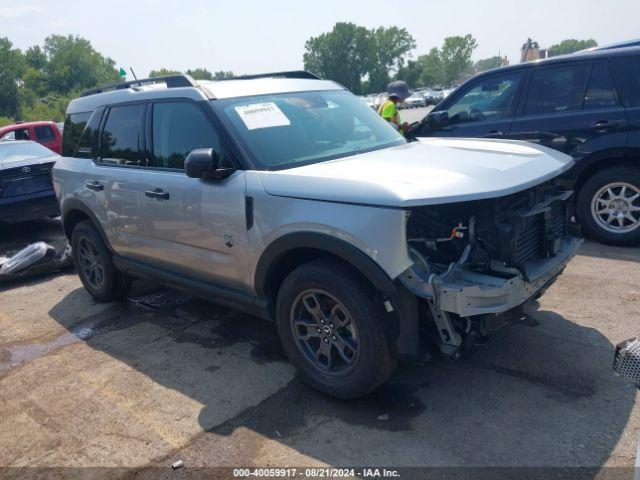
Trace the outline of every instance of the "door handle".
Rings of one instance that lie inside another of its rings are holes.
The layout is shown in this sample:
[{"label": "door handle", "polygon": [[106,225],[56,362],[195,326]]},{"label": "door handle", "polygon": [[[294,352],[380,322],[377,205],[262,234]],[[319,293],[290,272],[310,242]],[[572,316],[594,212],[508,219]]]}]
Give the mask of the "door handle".
[{"label": "door handle", "polygon": [[104,190],[104,186],[98,181],[92,181],[86,183],[86,188],[96,191],[100,191]]},{"label": "door handle", "polygon": [[610,122],[605,120],[601,120],[594,123],[594,124],[590,125],[590,128],[596,130],[605,130],[613,128],[617,128],[618,124],[617,122]]},{"label": "door handle", "polygon": [[499,130],[491,130],[487,135],[486,133],[485,138],[497,138],[504,137],[505,135],[503,131]]},{"label": "door handle", "polygon": [[154,188],[156,189],[146,191],[144,192],[147,197],[154,198],[158,200],[167,200],[171,197],[170,196],[168,192],[164,192],[161,188]]}]

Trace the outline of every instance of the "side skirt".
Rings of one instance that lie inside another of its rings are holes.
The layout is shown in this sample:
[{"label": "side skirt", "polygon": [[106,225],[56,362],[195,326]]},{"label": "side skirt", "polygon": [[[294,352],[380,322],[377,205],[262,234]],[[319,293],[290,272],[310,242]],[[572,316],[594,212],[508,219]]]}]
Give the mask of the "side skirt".
[{"label": "side skirt", "polygon": [[266,300],[220,286],[211,282],[195,279],[171,272],[140,262],[123,258],[117,254],[113,256],[113,261],[118,270],[133,277],[142,279],[171,288],[183,291],[213,303],[265,319],[272,320],[269,314]]}]

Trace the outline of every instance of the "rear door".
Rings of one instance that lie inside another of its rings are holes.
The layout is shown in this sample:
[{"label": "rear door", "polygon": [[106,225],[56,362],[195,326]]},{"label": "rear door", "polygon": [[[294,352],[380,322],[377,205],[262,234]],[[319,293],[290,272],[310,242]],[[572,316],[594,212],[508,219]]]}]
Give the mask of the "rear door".
[{"label": "rear door", "polygon": [[515,113],[515,109],[524,76],[524,70],[517,70],[504,72],[489,76],[484,76],[467,85],[457,92],[451,100],[447,100],[442,108],[438,108],[438,111],[446,111],[448,115],[448,124],[435,131],[428,131],[417,136],[483,137],[492,138],[501,138],[507,133]]},{"label": "rear door", "polygon": [[144,166],[143,153],[145,146],[143,133],[146,103],[111,106],[105,111],[97,128],[95,114],[85,129],[74,156],[93,158],[84,173],[85,181],[83,199],[97,217],[111,245],[117,253],[127,257],[139,258],[146,246],[142,228],[142,213],[139,197],[140,186],[139,179],[141,170]]},{"label": "rear door", "polygon": [[149,167],[141,172],[141,186],[140,201],[143,207],[144,228],[148,243],[147,255],[150,262],[171,271],[193,277],[239,287],[245,285],[247,272],[247,233],[245,211],[245,172],[239,169],[226,179],[208,180],[187,177],[184,170],[184,161],[190,151],[199,148],[212,148],[220,154],[222,165],[232,167],[233,163],[213,124],[199,104],[185,99],[155,102],[148,114],[147,136],[149,145],[148,159]]},{"label": "rear door", "polygon": [[622,148],[626,143],[628,122],[613,81],[609,65],[605,59],[600,61],[569,62],[558,65],[533,67],[530,73],[527,92],[509,131],[509,138],[529,141],[555,149],[579,159],[591,155],[596,151],[600,155],[607,155],[607,151]]}]

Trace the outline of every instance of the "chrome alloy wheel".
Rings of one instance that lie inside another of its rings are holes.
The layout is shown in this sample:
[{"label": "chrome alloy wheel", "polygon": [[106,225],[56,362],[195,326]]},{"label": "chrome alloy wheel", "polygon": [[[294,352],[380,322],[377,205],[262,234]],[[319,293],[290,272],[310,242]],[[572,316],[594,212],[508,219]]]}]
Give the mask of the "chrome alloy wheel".
[{"label": "chrome alloy wheel", "polygon": [[593,197],[591,205],[591,210],[592,216],[597,225],[607,231],[618,234],[633,231],[640,226],[640,189],[632,184],[621,182],[614,182],[606,185],[599,189]]}]

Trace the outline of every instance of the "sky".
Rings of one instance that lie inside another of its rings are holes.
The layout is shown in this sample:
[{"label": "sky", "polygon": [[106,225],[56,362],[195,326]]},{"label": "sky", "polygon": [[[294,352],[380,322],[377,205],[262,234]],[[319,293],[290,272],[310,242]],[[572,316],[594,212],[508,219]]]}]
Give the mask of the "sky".
[{"label": "sky", "polygon": [[470,33],[477,39],[478,47],[474,53],[474,60],[499,54],[507,55],[511,63],[519,63],[519,49],[529,36],[545,48],[566,38],[595,39],[600,45],[640,37],[640,0],[531,0],[527,1],[485,0],[479,1],[425,0],[396,2],[391,0],[246,1],[188,0],[173,1],[145,0],[55,0],[0,0],[0,37],[6,36],[21,50],[42,42],[50,34],[76,34],[88,39],[99,52],[115,60],[118,67],[133,68],[139,78],[151,70],[163,67],[183,71],[190,68],[203,67],[211,71],[228,70],[241,74],[300,69],[306,39],[330,30],[337,21],[348,21],[370,28],[395,25],[406,28],[416,40],[417,48],[412,52],[413,58],[441,45],[445,37]]}]

